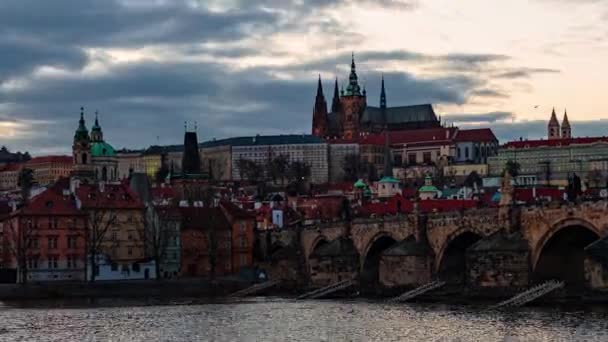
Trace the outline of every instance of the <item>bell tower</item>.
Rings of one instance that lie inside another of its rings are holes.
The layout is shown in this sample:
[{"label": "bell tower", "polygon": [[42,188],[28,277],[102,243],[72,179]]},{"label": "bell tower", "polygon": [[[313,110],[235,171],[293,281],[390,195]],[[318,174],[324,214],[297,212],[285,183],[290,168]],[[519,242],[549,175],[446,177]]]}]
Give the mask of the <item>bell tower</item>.
[{"label": "bell tower", "polygon": [[561,137],[564,139],[568,139],[572,137],[571,131],[571,127],[568,119],[567,112],[568,111],[565,111],[561,127]]},{"label": "bell tower", "polygon": [[343,95],[340,100],[341,110],[342,108],[340,121],[342,129],[342,134],[344,139],[354,139],[358,138],[359,134],[360,119],[366,107],[366,94],[365,90],[361,91],[361,88],[358,83],[358,77],[356,73],[356,67],[353,53],[351,65],[351,70],[349,78],[349,83]]},{"label": "bell tower", "polygon": [[548,138],[549,140],[560,139],[561,134],[560,129],[560,125],[558,121],[556,116],[555,109],[553,109],[552,112],[550,120],[548,124]]},{"label": "bell tower", "polygon": [[82,106],[81,108],[79,124],[75,132],[72,149],[73,155],[73,167],[72,176],[86,183],[92,181],[94,178],[94,170],[92,162],[91,149],[91,141],[84,117],[84,109]]}]

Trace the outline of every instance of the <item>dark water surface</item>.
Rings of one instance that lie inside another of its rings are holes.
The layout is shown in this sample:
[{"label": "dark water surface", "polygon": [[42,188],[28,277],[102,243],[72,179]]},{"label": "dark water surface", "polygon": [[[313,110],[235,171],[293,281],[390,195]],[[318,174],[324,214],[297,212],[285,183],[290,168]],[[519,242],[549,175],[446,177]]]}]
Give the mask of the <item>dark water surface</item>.
[{"label": "dark water surface", "polygon": [[567,311],[548,308],[528,308],[507,312],[492,312],[479,307],[420,304],[391,304],[369,301],[300,301],[276,298],[255,298],[247,301],[195,304],[185,301],[162,305],[132,301],[110,301],[93,304],[73,303],[46,303],[31,305],[0,305],[0,341],[266,341],[608,341],[608,311],[594,310]]}]

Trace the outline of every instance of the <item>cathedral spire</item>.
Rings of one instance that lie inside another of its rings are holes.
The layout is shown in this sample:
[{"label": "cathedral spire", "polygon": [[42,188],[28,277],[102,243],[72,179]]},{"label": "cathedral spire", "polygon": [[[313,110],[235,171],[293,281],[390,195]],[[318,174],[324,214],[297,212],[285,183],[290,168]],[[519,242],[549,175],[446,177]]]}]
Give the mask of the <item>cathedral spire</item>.
[{"label": "cathedral spire", "polygon": [[321,79],[321,75],[319,73],[318,80],[317,97],[322,97],[324,96],[323,91]]},{"label": "cathedral spire", "polygon": [[334,92],[332,102],[331,112],[336,113],[340,112],[340,96],[339,91],[338,80],[336,76],[335,83]]},{"label": "cathedral spire", "polygon": [[559,139],[560,137],[560,125],[557,119],[555,111],[555,108],[553,108],[550,120],[548,124],[548,139]]},{"label": "cathedral spire", "polygon": [[351,66],[351,70],[349,78],[349,84],[347,87],[346,92],[346,96],[361,96],[361,89],[358,83],[358,77],[356,73],[356,66],[354,58],[354,53],[353,51]]},{"label": "cathedral spire", "polygon": [[80,107],[80,115],[79,124],[74,136],[75,140],[81,140],[86,139],[87,141],[89,137],[88,130],[86,127],[86,123],[84,117],[84,107]]},{"label": "cathedral spire", "polygon": [[561,137],[567,139],[572,137],[571,134],[571,128],[566,110],[565,110],[563,119],[561,127]]},{"label": "cathedral spire", "polygon": [[381,87],[380,104],[380,108],[385,109],[387,105],[385,87],[384,76],[382,75]]}]

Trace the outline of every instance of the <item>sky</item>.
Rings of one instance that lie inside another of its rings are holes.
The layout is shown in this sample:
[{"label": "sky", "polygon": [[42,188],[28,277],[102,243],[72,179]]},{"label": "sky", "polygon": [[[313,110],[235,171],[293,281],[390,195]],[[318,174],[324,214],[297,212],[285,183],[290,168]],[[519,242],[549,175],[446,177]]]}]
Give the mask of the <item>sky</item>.
[{"label": "sky", "polygon": [[608,102],[603,100],[608,86],[608,25],[608,1],[602,0],[266,0],[49,0],[0,1],[0,144],[36,155],[69,153],[82,105],[90,129],[97,110],[105,137],[115,148],[141,148],[156,144],[176,144],[182,141],[185,121],[199,132],[199,141],[240,135],[310,133],[318,74],[322,77],[326,98],[330,102],[335,77],[343,85],[348,77],[351,55],[354,51],[360,82],[366,87],[369,105],[378,105],[381,75],[386,79],[388,106],[431,103],[445,122],[464,128],[491,127],[502,142],[521,137],[531,139],[544,137],[551,110],[555,106],[560,121],[566,108],[576,136],[606,135]]}]

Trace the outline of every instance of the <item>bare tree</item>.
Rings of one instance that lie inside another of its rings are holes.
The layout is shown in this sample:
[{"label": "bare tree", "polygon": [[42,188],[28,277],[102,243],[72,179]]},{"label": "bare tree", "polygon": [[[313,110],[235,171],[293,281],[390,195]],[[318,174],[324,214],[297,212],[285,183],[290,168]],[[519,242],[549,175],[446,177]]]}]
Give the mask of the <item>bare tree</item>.
[{"label": "bare tree", "polygon": [[17,269],[18,283],[27,284],[29,267],[28,262],[37,257],[34,252],[37,250],[39,241],[36,232],[36,222],[29,218],[23,223],[23,217],[18,214],[16,216],[6,221],[5,224],[6,233],[8,233],[7,246],[11,254],[15,258]]},{"label": "bare tree", "polygon": [[344,180],[347,181],[354,182],[358,180],[361,176],[363,169],[363,164],[358,154],[349,154],[344,157],[342,164],[344,175]]},{"label": "bare tree", "polygon": [[281,185],[284,185],[287,172],[289,168],[289,160],[288,156],[284,155],[279,155],[270,161],[269,165],[268,165],[271,178],[275,184],[277,180],[281,180]]},{"label": "bare tree", "polygon": [[179,220],[172,215],[171,207],[157,207],[150,206],[146,207],[145,223],[137,230],[141,240],[144,241],[147,255],[155,261],[155,269],[156,279],[160,280],[162,277],[160,270],[161,263],[165,261],[167,257],[167,251],[171,241],[176,241],[179,233]]},{"label": "bare tree", "polygon": [[88,214],[87,227],[85,235],[86,248],[90,263],[91,271],[90,281],[94,283],[98,266],[97,263],[97,256],[101,254],[103,245],[106,241],[107,234],[112,227],[114,227],[117,222],[117,213],[114,209],[102,207],[98,195],[97,197],[95,205],[85,208]]}]

